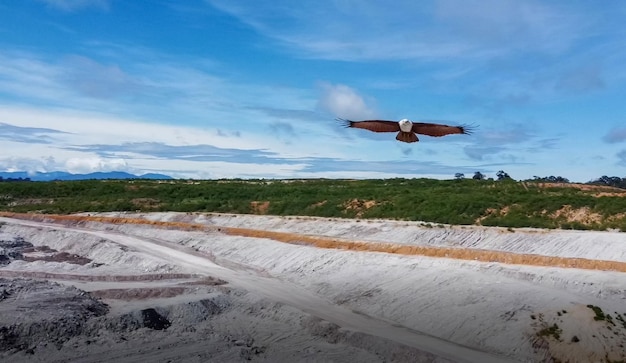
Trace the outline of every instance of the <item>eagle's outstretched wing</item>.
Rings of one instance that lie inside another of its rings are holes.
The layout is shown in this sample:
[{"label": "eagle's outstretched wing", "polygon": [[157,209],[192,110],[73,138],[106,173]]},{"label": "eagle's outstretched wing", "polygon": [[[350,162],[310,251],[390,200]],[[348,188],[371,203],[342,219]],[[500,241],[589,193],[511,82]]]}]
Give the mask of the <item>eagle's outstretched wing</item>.
[{"label": "eagle's outstretched wing", "polygon": [[345,127],[364,129],[375,132],[397,132],[401,130],[397,121],[375,120],[354,121],[338,118],[337,120],[343,123]]},{"label": "eagle's outstretched wing", "polygon": [[438,137],[447,135],[452,134],[471,134],[473,130],[473,127],[465,125],[457,126],[450,126],[441,124],[429,123],[413,123],[412,130],[415,133],[429,136]]}]

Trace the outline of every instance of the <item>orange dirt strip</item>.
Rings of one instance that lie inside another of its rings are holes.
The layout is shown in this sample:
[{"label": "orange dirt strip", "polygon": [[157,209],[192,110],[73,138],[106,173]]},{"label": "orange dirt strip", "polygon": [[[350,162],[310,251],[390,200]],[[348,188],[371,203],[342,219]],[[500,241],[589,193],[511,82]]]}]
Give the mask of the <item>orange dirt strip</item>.
[{"label": "orange dirt strip", "polygon": [[0,217],[14,218],[44,222],[71,223],[97,222],[111,224],[136,224],[183,230],[220,232],[228,235],[270,239],[281,242],[298,245],[307,245],[321,248],[350,250],[356,251],[379,252],[404,255],[421,255],[421,256],[511,264],[596,270],[606,270],[622,272],[626,272],[626,262],[538,255],[479,249],[421,246],[387,243],[363,242],[283,232],[215,226],[211,226],[195,223],[160,221],[154,221],[138,218],[62,215],[49,215],[22,213],[0,212]]}]

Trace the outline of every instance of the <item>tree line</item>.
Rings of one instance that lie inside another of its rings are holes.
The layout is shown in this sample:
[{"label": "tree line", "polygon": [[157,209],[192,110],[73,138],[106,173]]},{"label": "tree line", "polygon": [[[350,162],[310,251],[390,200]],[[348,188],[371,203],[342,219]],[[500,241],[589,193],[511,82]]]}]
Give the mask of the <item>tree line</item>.
[{"label": "tree line", "polygon": [[[626,177],[609,176],[603,175],[603,176],[585,183],[586,184],[615,187],[623,189],[626,189]],[[534,176],[530,179],[520,180],[523,181],[541,182],[560,183],[570,183],[569,179],[561,176],[552,176],[554,175],[545,177]],[[8,177],[10,178],[4,178],[0,175],[0,182],[29,182],[32,180],[28,177],[24,178],[20,177],[16,178]],[[514,180],[508,173],[503,170],[499,170],[495,175],[497,181],[510,180]],[[495,180],[479,171],[476,171],[471,178],[475,180]],[[454,176],[455,179],[465,179],[465,173],[456,173]]]},{"label": "tree line", "polygon": [[[626,189],[626,177],[623,178],[615,176],[608,176],[604,175],[599,178],[589,181],[583,184],[617,187],[617,188]],[[539,176],[533,176],[533,178],[522,180],[521,181],[543,182],[558,183],[570,183],[569,179],[561,176],[552,176],[541,177]],[[502,181],[503,180],[513,180],[509,174],[503,170],[499,170],[496,174],[496,180]],[[489,178],[480,171],[476,171],[471,178],[475,180],[493,180],[493,178]],[[462,173],[455,173],[455,179],[464,179],[465,175]]]},{"label": "tree line", "polygon": [[32,180],[29,178],[24,178],[18,177],[20,178],[13,178],[11,177],[7,178],[3,178],[1,175],[0,178],[0,182],[29,182]]}]

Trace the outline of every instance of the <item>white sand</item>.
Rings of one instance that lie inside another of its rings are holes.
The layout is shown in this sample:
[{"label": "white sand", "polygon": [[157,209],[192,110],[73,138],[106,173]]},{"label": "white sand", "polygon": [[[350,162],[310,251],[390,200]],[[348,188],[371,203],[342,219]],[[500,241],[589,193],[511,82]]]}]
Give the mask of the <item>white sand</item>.
[{"label": "white sand", "polygon": [[[286,244],[266,239],[228,236],[218,233],[173,231],[134,225],[110,225],[90,224],[87,229],[48,227],[39,223],[0,219],[7,223],[1,233],[20,234],[30,242],[80,254],[107,265],[96,268],[56,263],[13,263],[7,268],[24,271],[52,270],[85,274],[110,273],[184,272],[205,274],[225,279],[231,286],[251,292],[338,325],[347,331],[364,333],[425,351],[450,360],[475,362],[502,361],[506,358],[519,361],[543,361],[552,356],[562,360],[586,362],[604,358],[607,354],[614,360],[626,359],[626,328],[617,323],[608,330],[606,321],[593,321],[593,312],[585,305],[594,304],[614,316],[615,312],[626,313],[626,273],[510,265],[379,253],[332,250]],[[441,246],[467,247],[556,256],[626,261],[626,233],[525,230],[517,230],[513,233],[499,228],[467,227],[423,228],[419,223],[229,215],[191,215],[175,213],[156,213],[143,216],[155,220],[179,220],[219,225],[339,237],[358,240]],[[555,323],[561,328],[560,341],[551,336],[538,337],[537,332]],[[581,341],[572,343],[574,334]]]}]

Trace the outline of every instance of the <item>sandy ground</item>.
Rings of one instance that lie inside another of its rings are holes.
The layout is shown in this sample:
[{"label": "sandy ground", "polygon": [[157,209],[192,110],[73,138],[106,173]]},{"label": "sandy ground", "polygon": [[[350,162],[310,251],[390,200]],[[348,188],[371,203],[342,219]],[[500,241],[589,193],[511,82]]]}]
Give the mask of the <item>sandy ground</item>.
[{"label": "sandy ground", "polygon": [[[215,228],[209,231],[193,232],[130,224],[84,223],[74,226],[1,218],[0,240],[22,239],[40,251],[27,250],[0,268],[0,321],[0,357],[16,361],[136,361],[139,357],[156,361],[375,361],[540,362],[604,362],[626,360],[626,274],[618,272],[531,266],[321,248],[279,242],[271,239],[226,235]],[[200,223],[208,226],[240,227],[361,241],[467,248],[626,262],[626,233],[525,230],[507,231],[499,228],[430,226],[419,223],[241,215],[158,213],[144,215],[111,213],[107,216]],[[74,255],[74,261],[42,260],[42,253],[67,258]],[[28,313],[47,305],[54,313]],[[34,330],[47,332],[32,335]]]}]

